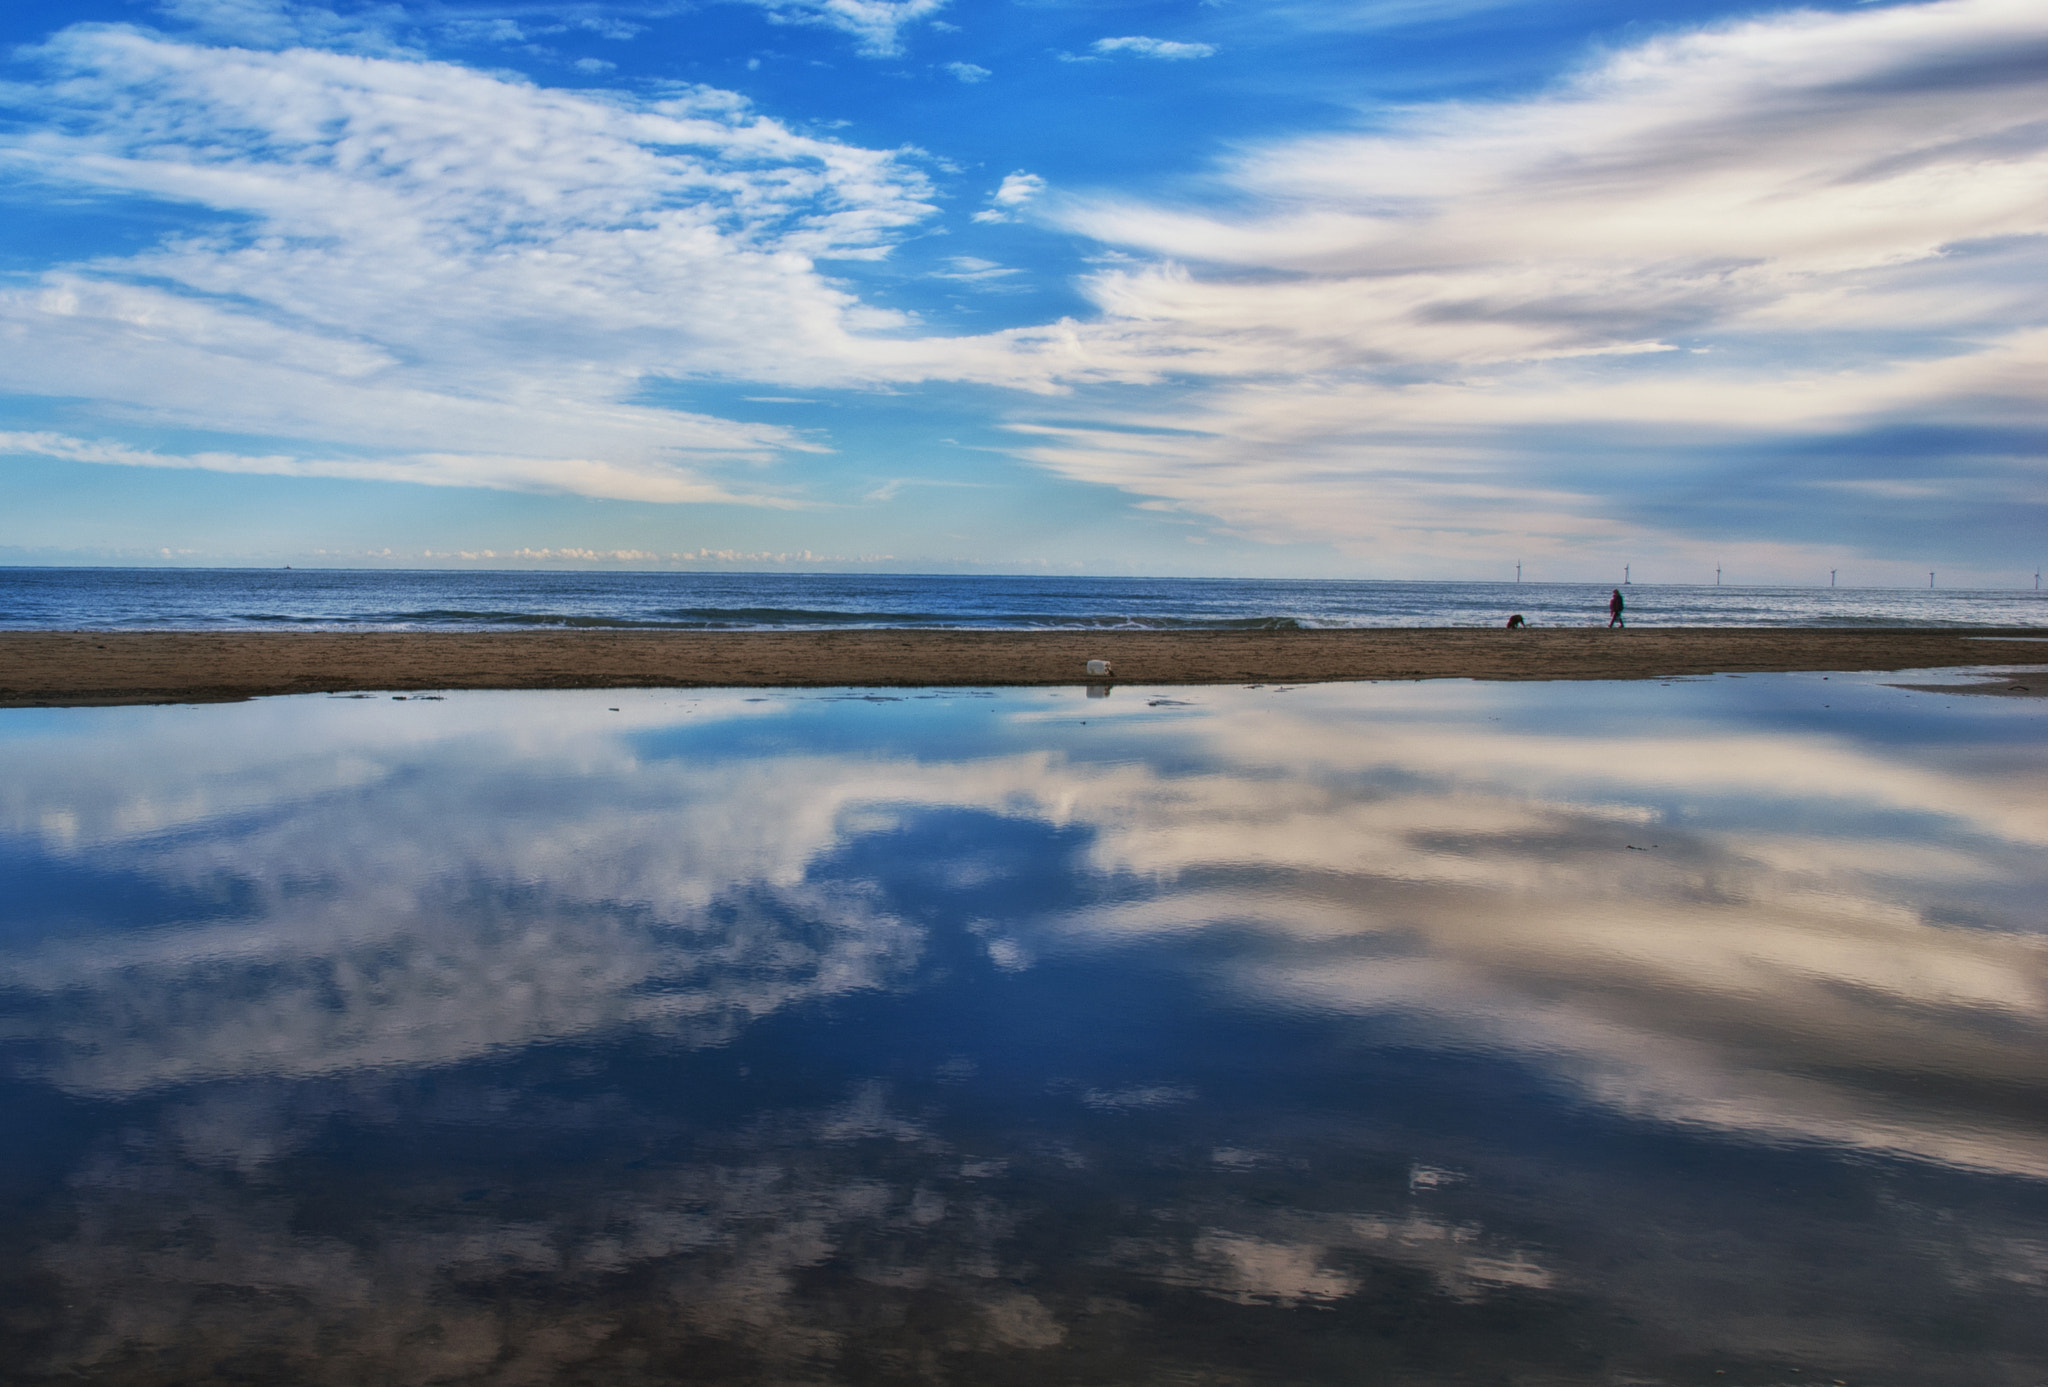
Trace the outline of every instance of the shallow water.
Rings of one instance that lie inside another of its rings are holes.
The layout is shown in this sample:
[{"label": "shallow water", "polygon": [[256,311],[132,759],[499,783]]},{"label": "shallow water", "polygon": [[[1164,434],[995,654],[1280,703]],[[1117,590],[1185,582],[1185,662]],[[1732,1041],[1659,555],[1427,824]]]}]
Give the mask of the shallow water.
[{"label": "shallow water", "polygon": [[2038,1383],[2048,1368],[2048,793],[2048,704],[1900,691],[1838,674],[1619,684],[1387,684],[1185,691],[470,693],[440,699],[300,698],[204,707],[0,711],[0,1047],[6,1061],[0,1376],[87,1382]]}]

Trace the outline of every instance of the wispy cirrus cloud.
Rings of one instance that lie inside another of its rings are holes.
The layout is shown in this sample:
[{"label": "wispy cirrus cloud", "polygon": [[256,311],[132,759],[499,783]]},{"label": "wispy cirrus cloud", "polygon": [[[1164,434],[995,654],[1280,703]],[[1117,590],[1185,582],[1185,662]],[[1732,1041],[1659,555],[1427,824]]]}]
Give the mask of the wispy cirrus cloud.
[{"label": "wispy cirrus cloud", "polygon": [[1091,44],[1091,52],[1105,57],[1120,54],[1165,61],[1185,61],[1213,56],[1218,49],[1207,43],[1166,40],[1143,36],[1125,36],[1100,39]]},{"label": "wispy cirrus cloud", "polygon": [[[613,39],[630,39],[643,29],[637,17],[675,9],[656,0],[621,5],[572,0],[553,5],[510,7],[499,13],[430,9],[416,13],[400,3],[366,3],[342,11],[301,0],[157,0],[155,8],[197,37],[264,47],[308,46],[386,52],[418,46],[411,40],[428,33],[466,43],[522,43],[538,35],[579,27]],[[850,36],[863,54],[881,58],[902,52],[904,31],[944,10],[949,0],[726,0],[768,11],[773,22],[826,27]]]},{"label": "wispy cirrus cloud", "polygon": [[1005,176],[998,187],[988,198],[988,206],[975,214],[974,220],[983,223],[998,223],[1013,220],[1021,209],[1044,193],[1048,185],[1045,179],[1030,172],[1019,170]]},{"label": "wispy cirrus cloud", "polygon": [[904,31],[912,25],[930,19],[946,7],[948,0],[743,0],[766,10],[779,22],[827,26],[851,35],[863,52],[871,56],[893,56],[902,51]]},{"label": "wispy cirrus cloud", "polygon": [[726,459],[753,463],[805,442],[794,434],[633,404],[646,382],[707,372],[763,379],[860,379],[918,351],[882,340],[879,362],[863,364],[870,335],[908,326],[902,315],[868,309],[818,269],[820,259],[876,257],[932,212],[928,179],[906,156],[795,133],[726,92],[684,87],[652,99],[562,92],[446,64],[298,49],[277,52],[195,46],[125,29],[76,28],[40,49],[46,80],[14,94],[37,119],[0,141],[0,158],[13,174],[69,196],[151,200],[198,208],[218,219],[135,255],[74,263],[0,294],[0,333],[18,345],[0,361],[0,389],[95,399],[175,426],[307,440],[317,456],[381,448],[423,479],[533,485],[552,470],[564,489],[581,489],[609,467],[598,494],[731,495],[693,472]]},{"label": "wispy cirrus cloud", "polygon": [[387,53],[406,49],[405,35],[413,28],[412,20],[401,3],[374,3],[356,6],[345,13],[326,5],[303,3],[299,0],[157,0],[153,8],[195,39],[261,48],[309,47]]},{"label": "wispy cirrus cloud", "polygon": [[[284,454],[256,455],[219,451],[172,453],[131,447],[112,440],[89,440],[51,431],[0,431],[0,456],[35,456],[102,465],[198,470],[248,475],[311,477],[570,494],[609,499],[664,503],[721,503],[782,506],[793,504],[785,497],[734,491],[699,478],[686,466],[656,461],[620,463],[603,459],[554,456],[425,453],[323,458]],[[749,452],[762,461],[777,449],[808,446],[778,430],[737,425],[721,420],[700,420],[712,450],[729,457]]]},{"label": "wispy cirrus cloud", "polygon": [[[0,172],[52,204],[176,211],[180,230],[143,249],[70,258],[0,286],[0,390],[86,401],[98,415],[69,433],[119,435],[138,457],[402,473],[416,480],[669,499],[783,496],[743,470],[820,445],[820,436],[650,406],[698,381],[742,382],[766,394],[958,381],[1064,398],[1057,411],[1011,403],[1024,460],[1268,542],[1328,541],[1392,572],[1468,572],[1512,539],[1519,556],[1734,552],[1731,528],[1760,563],[1785,556],[1753,526],[1701,517],[1814,503],[1902,530],[1925,504],[2048,518],[2026,434],[2044,427],[2037,385],[2048,314],[2048,19],[2019,0],[1966,0],[1768,16],[1669,33],[1613,50],[1543,93],[1374,111],[1356,127],[1236,145],[1205,175],[1162,193],[1090,193],[1056,161],[1001,177],[931,279],[1046,291],[1040,250],[967,239],[1021,220],[1064,231],[1097,268],[1080,283],[1093,311],[971,336],[864,298],[847,270],[939,229],[949,151],[872,148],[769,117],[734,93],[622,75],[619,90],[561,90],[424,56],[456,21],[511,43],[541,31],[533,15],[321,9],[284,0],[168,0],[186,38],[79,25],[26,52],[30,79],[10,85]],[[931,0],[738,0],[891,54],[939,9]],[[1944,429],[1967,463],[1874,441],[1860,468],[1800,461],[1907,428]],[[1089,60],[1203,57],[1212,46],[1129,35],[1100,41]],[[545,23],[624,35],[627,10],[554,13]],[[222,445],[152,452],[167,430],[211,430]]]},{"label": "wispy cirrus cloud", "polygon": [[[674,85],[654,95],[560,90],[417,56],[209,46],[119,27],[77,26],[32,52],[42,79],[11,90],[24,121],[0,139],[0,164],[18,182],[65,199],[192,209],[198,223],[137,253],[71,261],[0,289],[0,391],[84,400],[132,424],[263,438],[263,445],[124,456],[74,460],[501,487],[644,500],[779,500],[782,489],[721,474],[823,447],[813,436],[642,403],[664,383],[709,378],[813,389],[958,379],[1046,392],[1067,372],[1113,377],[1126,369],[1077,359],[1066,325],[972,338],[933,337],[912,314],[867,305],[827,265],[882,258],[935,215],[936,195],[920,156],[796,132],[729,91]],[[991,197],[992,219],[1006,219],[1046,187],[1038,175],[1016,172]]]},{"label": "wispy cirrus cloud", "polygon": [[[2043,424],[2037,389],[2048,282],[2048,15],[2013,0],[1953,0],[1844,14],[1800,12],[1671,35],[1614,53],[1552,92],[1510,102],[1436,104],[1401,113],[1375,131],[1302,137],[1244,148],[1181,201],[1067,196],[1040,215],[1152,260],[1096,275],[1089,288],[1104,317],[1080,333],[1095,365],[1231,383],[1178,394],[1172,404],[1049,422],[1032,454],[1042,463],[1228,520],[1265,537],[1314,535],[1414,563],[1431,553],[1474,558],[1511,534],[1557,552],[1639,532],[1582,458],[1588,442],[1644,446],[1844,434],[1898,420]],[[1568,431],[1582,456],[1565,467],[1544,449]]]}]

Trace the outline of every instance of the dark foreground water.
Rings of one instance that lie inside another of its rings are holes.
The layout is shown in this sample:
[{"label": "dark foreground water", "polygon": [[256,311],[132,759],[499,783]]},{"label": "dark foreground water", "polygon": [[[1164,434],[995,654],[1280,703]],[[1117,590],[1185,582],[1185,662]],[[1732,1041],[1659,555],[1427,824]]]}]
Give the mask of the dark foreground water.
[{"label": "dark foreground water", "polygon": [[[1610,586],[1602,584],[1365,582],[1361,581],[902,575],[31,568],[0,568],[0,629],[662,629],[695,630],[895,628],[1063,629],[1212,629],[1499,626],[1514,612],[1538,626],[1606,624]],[[2034,591],[1703,587],[1640,584],[1627,587],[1628,622],[1639,625],[1778,626],[2048,626],[2048,594]]]},{"label": "dark foreground water", "polygon": [[0,1377],[106,1383],[1926,1384],[2031,1387],[2048,1375],[2048,703],[1904,693],[1865,679],[1772,676],[1658,684],[1431,685],[978,694],[541,693],[290,699],[213,707],[0,711],[0,1209]]}]

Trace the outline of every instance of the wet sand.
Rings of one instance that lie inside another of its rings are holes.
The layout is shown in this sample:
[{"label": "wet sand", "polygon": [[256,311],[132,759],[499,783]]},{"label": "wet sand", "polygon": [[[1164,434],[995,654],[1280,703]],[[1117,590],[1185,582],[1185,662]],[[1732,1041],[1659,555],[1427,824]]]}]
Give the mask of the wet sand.
[{"label": "wet sand", "polygon": [[2028,698],[2048,698],[2048,671],[2037,667],[2033,669],[2015,668],[1986,673],[1970,683],[1899,683],[1890,687],[1917,692],[1979,696]]},{"label": "wet sand", "polygon": [[327,692],[663,687],[978,686],[1086,684],[1088,659],[1110,660],[1116,682],[1154,685],[1472,678],[1492,680],[1623,679],[1772,671],[1884,671],[1965,666],[2048,664],[2048,644],[2026,632],[1931,630],[1660,628],[1615,631],[1593,628],[1519,631],[1462,628],[1421,630],[1020,632],[868,630],[824,632],[28,632],[0,633],[0,707],[227,701],[269,695]]}]

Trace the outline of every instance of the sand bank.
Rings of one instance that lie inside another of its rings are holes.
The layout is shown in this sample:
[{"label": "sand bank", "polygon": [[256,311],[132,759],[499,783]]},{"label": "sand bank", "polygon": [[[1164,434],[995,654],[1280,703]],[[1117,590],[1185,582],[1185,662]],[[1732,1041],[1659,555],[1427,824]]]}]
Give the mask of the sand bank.
[{"label": "sand bank", "polygon": [[279,694],[368,691],[748,686],[970,686],[1078,684],[1089,659],[1111,660],[1117,682],[1151,685],[1466,678],[1495,680],[1624,679],[1767,671],[1883,671],[1976,665],[2048,663],[2048,643],[2022,632],[1932,630],[1671,628],[1616,631],[1584,628],[1511,632],[1499,629],[1117,632],[855,631],[819,632],[363,632],[333,633],[147,632],[0,632],[0,707],[220,701]]}]

